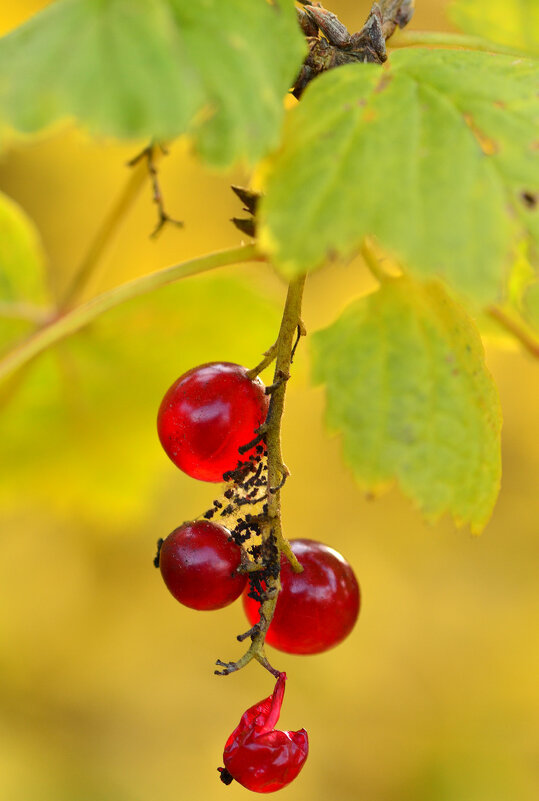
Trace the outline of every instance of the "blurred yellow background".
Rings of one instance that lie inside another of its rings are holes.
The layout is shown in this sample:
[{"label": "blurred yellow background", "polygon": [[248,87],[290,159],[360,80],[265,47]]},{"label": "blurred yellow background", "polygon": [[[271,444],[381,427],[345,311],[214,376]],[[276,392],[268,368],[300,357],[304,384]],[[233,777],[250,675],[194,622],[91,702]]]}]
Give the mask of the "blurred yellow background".
[{"label": "blurred yellow background", "polygon": [[[54,420],[54,397],[46,411],[28,406],[27,429],[2,457],[2,533],[0,537],[0,800],[5,801],[156,801],[241,799],[249,792],[235,784],[226,788],[217,779],[224,742],[246,708],[272,691],[272,678],[256,665],[226,679],[213,676],[214,659],[236,659],[243,651],[234,636],[247,627],[239,604],[215,613],[198,613],[178,606],[152,566],[156,539],[209,506],[216,489],[181,475],[161,451],[155,432],[155,413],[166,387],[187,368],[202,361],[227,360],[253,364],[274,339],[285,288],[266,266],[247,265],[160,291],[161,302],[179,316],[176,329],[159,322],[150,298],[93,325],[101,350],[85,358],[85,334],[78,335],[79,351],[64,348],[65,384],[61,408],[65,421]],[[355,567],[364,600],[357,628],[341,647],[317,657],[293,657],[268,649],[271,661],[290,676],[281,722],[284,728],[308,728],[312,751],[303,773],[280,798],[353,801],[535,801],[539,796],[539,491],[538,364],[516,349],[488,349],[488,362],[498,384],[504,412],[502,491],[491,522],[480,539],[454,529],[448,521],[429,527],[396,489],[375,502],[361,496],[341,462],[339,443],[322,430],[322,394],[308,385],[308,347],[303,341],[289,388],[284,433],[285,458],[293,473],[283,495],[287,536],[320,539],[341,551]],[[37,224],[48,255],[53,291],[60,294],[126,178],[125,163],[139,147],[92,140],[71,128],[14,144],[0,156],[0,189],[20,203]],[[203,171],[180,141],[162,163],[161,180],[168,211],[186,222],[185,230],[166,229],[157,241],[147,238],[156,218],[147,187],[113,241],[88,291],[91,295],[131,278],[209,251],[237,245],[241,237],[227,220],[241,210],[228,185],[249,180],[241,170],[222,175]],[[369,288],[371,280],[358,263],[324,270],[308,279],[303,319],[311,332],[331,321],[350,297]],[[36,0],[5,0],[0,11],[0,31],[5,32],[47,3]],[[442,0],[419,1],[414,28],[446,28]],[[330,6],[353,31],[362,26],[368,3],[335,1]],[[8,408],[0,421],[2,443],[7,441]],[[130,363],[121,362],[124,341],[131,341]]]}]

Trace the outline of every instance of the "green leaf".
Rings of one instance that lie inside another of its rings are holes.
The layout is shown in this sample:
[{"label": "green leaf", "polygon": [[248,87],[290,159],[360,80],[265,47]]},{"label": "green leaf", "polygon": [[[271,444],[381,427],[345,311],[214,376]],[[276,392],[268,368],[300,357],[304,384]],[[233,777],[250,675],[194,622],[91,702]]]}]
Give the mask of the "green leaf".
[{"label": "green leaf", "polygon": [[517,257],[512,268],[508,284],[508,302],[518,311],[522,311],[522,298],[528,286],[537,280],[537,276],[530,263],[528,255],[527,248],[521,244],[517,252]]},{"label": "green leaf", "polygon": [[464,31],[504,45],[517,47],[535,54],[539,55],[539,3],[535,0],[472,0],[454,0],[449,9],[450,15],[455,24]]},{"label": "green leaf", "polygon": [[170,286],[110,311],[79,333],[46,352],[0,387],[0,431],[3,463],[9,466],[0,483],[0,505],[6,506],[19,496],[23,485],[29,496],[56,511],[75,508],[80,519],[100,519],[105,512],[110,523],[134,519],[143,511],[149,495],[170,475],[189,482],[168,460],[156,437],[156,414],[163,395],[176,378],[191,367],[207,361],[225,360],[254,365],[278,331],[278,309],[237,279],[205,276]]},{"label": "green leaf", "polygon": [[9,342],[31,329],[31,315],[50,300],[45,287],[44,254],[38,232],[33,223],[18,204],[0,192],[0,353],[4,350]]},{"label": "green leaf", "polygon": [[265,195],[260,207],[260,244],[282,273],[288,277],[319,267],[330,257],[352,254],[366,234],[375,235],[386,249],[417,276],[438,275],[477,302],[490,302],[502,295],[516,244],[526,238],[539,245],[539,213],[526,199],[539,192],[539,161],[537,147],[537,104],[535,96],[539,71],[531,62],[483,53],[409,50],[392,53],[390,70],[370,64],[342,66],[316,78],[288,119],[282,146],[268,161],[265,170]]},{"label": "green leaf", "polygon": [[0,41],[0,122],[30,133],[66,116],[75,116],[94,133],[127,138],[154,138],[165,140],[186,132],[192,134],[199,152],[210,164],[225,165],[240,157],[254,162],[278,141],[283,112],[283,99],[301,64],[305,46],[296,21],[295,8],[290,0],[225,0],[59,0]]},{"label": "green leaf", "polygon": [[24,211],[17,203],[0,192],[0,297],[2,301],[25,301],[38,304],[48,302],[48,296],[45,289],[44,254],[40,238],[36,228]]},{"label": "green leaf", "polygon": [[488,520],[498,494],[501,474],[500,447],[501,412],[495,385],[485,365],[483,346],[474,324],[461,307],[454,303],[438,282],[416,283],[407,278],[387,279],[378,291],[351,304],[336,322],[313,336],[315,381],[325,383],[327,396],[327,421],[330,428],[342,434],[345,457],[363,490],[375,491],[397,480],[404,493],[415,501],[430,520],[449,511],[458,525],[468,523],[473,532],[479,532]]},{"label": "green leaf", "polygon": [[536,281],[528,286],[523,294],[522,305],[523,314],[527,323],[537,332],[539,332],[539,282]]}]

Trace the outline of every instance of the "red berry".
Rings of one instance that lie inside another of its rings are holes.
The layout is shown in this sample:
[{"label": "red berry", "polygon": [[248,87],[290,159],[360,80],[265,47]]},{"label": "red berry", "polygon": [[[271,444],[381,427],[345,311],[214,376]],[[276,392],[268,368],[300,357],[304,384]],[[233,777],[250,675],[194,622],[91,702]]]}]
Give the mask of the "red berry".
[{"label": "red berry", "polygon": [[249,378],[247,369],[237,364],[222,362],[214,362],[197,367],[182,375],[167,391],[160,406],[158,414],[158,433],[163,448],[172,461],[183,471],[194,478],[215,482],[222,481],[224,473],[235,469],[240,459],[247,460],[251,451],[240,457],[238,449],[252,440],[258,427],[263,423],[267,415],[268,401],[262,382],[258,379],[253,380]]},{"label": "red berry", "polygon": [[308,756],[308,736],[305,728],[295,732],[274,730],[279,717],[284,695],[286,674],[281,673],[276,683],[275,689],[272,695],[247,710],[243,715],[239,724],[227,740],[223,755],[225,768],[220,768],[221,778],[225,783],[230,783],[232,778],[251,791],[267,793],[281,789],[291,782],[300,772]]},{"label": "red berry", "polygon": [[[306,539],[297,539],[290,542],[292,550],[304,568],[303,573],[295,573],[286,558],[281,554],[281,579],[282,589],[278,597],[274,615],[266,637],[266,642],[279,650],[296,654],[313,654],[323,652],[344,640],[354,627],[360,609],[360,593],[358,583],[350,564],[335,550],[321,543]],[[244,609],[250,622],[253,626],[259,619],[259,603],[248,596],[246,591],[243,597]]]},{"label": "red berry", "polygon": [[196,521],[185,523],[176,529],[164,540],[159,553],[159,564],[164,581],[171,593],[181,603],[196,610],[212,610],[224,607],[238,598],[246,585],[246,575],[235,572],[241,563],[241,551],[239,546],[230,539],[230,532],[222,526],[206,521]]}]

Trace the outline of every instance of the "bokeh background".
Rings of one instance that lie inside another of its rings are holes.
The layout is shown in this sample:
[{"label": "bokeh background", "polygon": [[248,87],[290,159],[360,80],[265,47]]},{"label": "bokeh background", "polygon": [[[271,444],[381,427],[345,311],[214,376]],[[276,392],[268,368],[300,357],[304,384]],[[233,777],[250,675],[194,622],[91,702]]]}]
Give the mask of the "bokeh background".
[{"label": "bokeh background", "polygon": [[[235,659],[242,651],[234,636],[246,627],[239,604],[215,613],[198,613],[178,606],[152,566],[156,539],[209,506],[216,489],[182,476],[161,451],[155,432],[155,413],[164,391],[184,370],[203,361],[228,360],[252,365],[275,337],[285,288],[267,266],[247,265],[169,287],[109,314],[35,364],[3,394],[0,421],[2,527],[0,534],[0,799],[7,801],[175,801],[186,798],[214,801],[248,797],[238,784],[225,788],[216,777],[224,743],[244,709],[271,692],[272,678],[256,665],[226,679],[213,676],[214,659]],[[487,342],[488,363],[498,383],[504,411],[502,491],[492,519],[479,539],[445,521],[429,527],[396,489],[374,502],[359,493],[341,462],[339,443],[324,432],[322,393],[309,385],[308,344],[302,343],[289,389],[284,432],[285,456],[293,474],[284,494],[284,522],[288,536],[317,538],[339,549],[356,568],[364,601],[356,631],[339,648],[317,657],[295,657],[268,650],[275,665],[290,676],[281,724],[309,730],[311,755],[301,777],[281,794],[281,799],[399,801],[535,801],[539,796],[539,491],[538,365],[515,347]],[[13,142],[0,156],[0,189],[24,206],[40,231],[47,257],[51,292],[60,296],[126,179],[125,163],[139,147],[91,139],[69,126],[28,141]],[[157,241],[147,238],[156,217],[149,190],[143,191],[112,242],[87,292],[89,296],[130,278],[205,252],[239,244],[240,236],[227,220],[241,210],[228,185],[248,182],[244,171],[213,175],[200,167],[180,140],[162,164],[161,180],[168,210],[185,221],[185,230],[167,229]],[[310,331],[329,323],[349,299],[373,285],[357,261],[312,275],[306,290],[304,319]],[[47,4],[38,0],[4,0],[0,12],[0,30],[5,32]],[[448,29],[442,0],[419,0],[414,28]],[[368,3],[336,1],[330,6],[354,31],[362,25]]]}]

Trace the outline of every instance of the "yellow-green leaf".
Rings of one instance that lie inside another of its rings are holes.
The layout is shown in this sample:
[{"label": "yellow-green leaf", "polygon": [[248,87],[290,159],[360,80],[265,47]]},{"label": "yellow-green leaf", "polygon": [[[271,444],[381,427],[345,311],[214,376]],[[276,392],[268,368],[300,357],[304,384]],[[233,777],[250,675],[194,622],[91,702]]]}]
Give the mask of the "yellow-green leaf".
[{"label": "yellow-green leaf", "polygon": [[284,275],[291,276],[319,267],[329,258],[353,254],[365,235],[372,235],[412,273],[419,277],[439,276],[477,303],[489,303],[503,296],[517,245],[524,240],[530,244],[530,258],[539,251],[539,153],[537,149],[539,68],[532,62],[484,53],[410,50],[392,53],[389,69],[367,64],[343,66],[315,79],[287,120],[282,147],[269,159],[265,172],[265,195],[260,206],[260,243]]},{"label": "yellow-green leaf", "polygon": [[524,292],[522,302],[522,308],[525,319],[535,331],[539,332],[539,282],[536,281],[527,286]]},{"label": "yellow-green leaf", "polygon": [[438,282],[415,283],[405,277],[385,280],[379,290],[352,303],[335,323],[314,335],[314,379],[325,384],[327,399],[327,421],[331,430],[341,432],[345,458],[362,488],[373,492],[397,480],[404,493],[416,502],[429,520],[448,512],[458,524],[469,524],[473,532],[480,532],[490,516],[499,490],[501,470],[500,449],[501,412],[495,384],[485,365],[483,347],[475,326],[462,307],[454,303]]},{"label": "yellow-green leaf", "polygon": [[44,253],[38,232],[33,223],[18,204],[0,192],[0,353],[4,350],[9,342],[31,329],[32,319],[48,301],[48,294],[45,286]]},{"label": "yellow-green leaf", "polygon": [[301,64],[306,46],[298,28],[293,0],[197,0],[58,0],[0,41],[0,122],[31,133],[59,119],[74,116],[93,132],[125,138],[147,138],[168,139],[183,133],[192,134],[202,156],[211,163],[225,165],[240,157],[253,162],[278,142],[283,112],[283,100]]},{"label": "yellow-green leaf", "polygon": [[44,282],[44,253],[39,235],[33,223],[23,210],[15,201],[0,192],[0,298],[3,302],[10,301],[17,302],[25,300],[30,303],[46,303],[47,297]]}]

